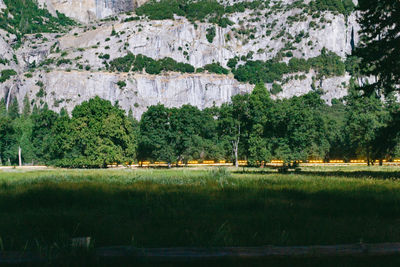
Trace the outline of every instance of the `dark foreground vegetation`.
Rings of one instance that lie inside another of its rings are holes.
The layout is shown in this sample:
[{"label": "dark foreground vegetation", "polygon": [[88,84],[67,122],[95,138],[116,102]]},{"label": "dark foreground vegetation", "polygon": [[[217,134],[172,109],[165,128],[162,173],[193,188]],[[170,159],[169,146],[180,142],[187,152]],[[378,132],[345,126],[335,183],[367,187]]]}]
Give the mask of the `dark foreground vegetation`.
[{"label": "dark foreground vegetation", "polygon": [[398,223],[400,213],[399,174],[396,167],[323,167],[304,168],[305,174],[278,174],[272,171],[260,172],[256,169],[237,169],[232,172],[226,169],[118,170],[98,170],[0,171],[0,234],[2,251],[16,250],[65,252],[69,250],[73,237],[91,237],[94,247],[121,245],[132,245],[136,247],[173,247],[256,246],[275,245],[279,246],[352,244],[357,243],[397,242],[400,238]]}]

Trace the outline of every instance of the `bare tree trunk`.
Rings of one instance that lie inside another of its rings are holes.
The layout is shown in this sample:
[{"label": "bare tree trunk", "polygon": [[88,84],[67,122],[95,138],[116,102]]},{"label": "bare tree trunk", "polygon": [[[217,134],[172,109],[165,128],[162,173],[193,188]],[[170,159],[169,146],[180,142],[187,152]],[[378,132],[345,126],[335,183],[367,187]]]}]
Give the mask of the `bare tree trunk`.
[{"label": "bare tree trunk", "polygon": [[233,140],[233,145],[235,161],[235,167],[239,167],[238,158],[238,151],[240,139],[240,135],[241,131],[240,124],[238,126],[238,135],[236,140],[234,142]]},{"label": "bare tree trunk", "polygon": [[236,141],[234,143],[234,147],[235,163],[235,167],[239,167],[238,158],[238,143],[240,142]]},{"label": "bare tree trunk", "polygon": [[21,156],[22,150],[20,146],[18,148],[18,154],[19,164],[20,168],[22,165],[22,157]]}]

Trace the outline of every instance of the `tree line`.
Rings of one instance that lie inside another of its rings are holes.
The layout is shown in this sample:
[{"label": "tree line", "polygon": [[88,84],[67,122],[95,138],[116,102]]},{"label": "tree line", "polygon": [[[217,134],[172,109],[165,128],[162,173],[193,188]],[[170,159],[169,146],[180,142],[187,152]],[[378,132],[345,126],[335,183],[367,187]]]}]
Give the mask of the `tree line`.
[{"label": "tree line", "polygon": [[105,167],[113,162],[121,164],[141,161],[166,162],[172,165],[180,161],[186,163],[191,160],[230,160],[235,163],[240,159],[247,160],[250,165],[259,166],[273,159],[280,159],[286,162],[316,159],[352,159],[363,158],[371,162],[375,160],[390,159],[398,155],[398,143],[397,136],[392,128],[393,113],[399,108],[394,97],[387,96],[384,101],[375,95],[367,97],[355,89],[350,89],[348,96],[340,100],[334,99],[329,106],[321,98],[321,92],[315,91],[288,99],[272,99],[263,84],[259,82],[251,93],[233,96],[230,102],[202,110],[188,104],[178,108],[170,108],[160,104],[152,106],[143,114],[140,121],[135,120],[130,109],[127,115],[117,104],[97,97],[76,106],[70,114],[64,109],[57,113],[51,110],[45,105],[39,109],[36,105],[31,109],[30,100],[26,96],[21,107],[15,98],[7,109],[4,100],[0,101],[0,161],[1,165],[40,164],[67,167],[88,167],[92,168]]}]

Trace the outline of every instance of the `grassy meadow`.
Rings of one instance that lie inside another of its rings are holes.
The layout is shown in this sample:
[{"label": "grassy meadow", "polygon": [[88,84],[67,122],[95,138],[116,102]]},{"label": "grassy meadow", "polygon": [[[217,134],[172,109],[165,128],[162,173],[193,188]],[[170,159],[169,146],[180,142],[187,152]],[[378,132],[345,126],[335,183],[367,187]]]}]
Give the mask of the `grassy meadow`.
[{"label": "grassy meadow", "polygon": [[16,250],[54,247],[58,248],[67,245],[73,237],[92,237],[95,247],[122,245],[133,245],[139,247],[217,246],[314,245],[353,243],[400,242],[400,176],[399,167],[380,166],[368,167],[355,166],[333,167],[303,167],[301,173],[280,174],[270,169],[198,168],[156,169],[65,170],[61,169],[32,171],[13,169],[0,169],[0,250]]}]

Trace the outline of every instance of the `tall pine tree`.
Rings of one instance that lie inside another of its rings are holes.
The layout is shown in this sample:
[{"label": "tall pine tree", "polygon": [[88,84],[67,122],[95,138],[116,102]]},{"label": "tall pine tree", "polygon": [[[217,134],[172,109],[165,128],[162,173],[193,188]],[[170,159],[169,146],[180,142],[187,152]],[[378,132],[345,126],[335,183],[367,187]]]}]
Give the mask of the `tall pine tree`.
[{"label": "tall pine tree", "polygon": [[396,85],[400,83],[400,40],[399,36],[400,32],[400,1],[396,0],[359,0],[359,7],[360,15],[358,21],[361,27],[359,47],[353,53],[362,59],[361,64],[364,76],[375,78],[369,84],[363,87],[364,91],[368,93],[379,91],[387,94],[400,89]]}]

